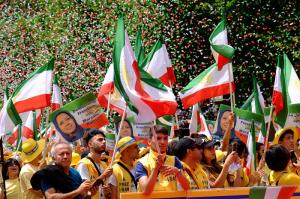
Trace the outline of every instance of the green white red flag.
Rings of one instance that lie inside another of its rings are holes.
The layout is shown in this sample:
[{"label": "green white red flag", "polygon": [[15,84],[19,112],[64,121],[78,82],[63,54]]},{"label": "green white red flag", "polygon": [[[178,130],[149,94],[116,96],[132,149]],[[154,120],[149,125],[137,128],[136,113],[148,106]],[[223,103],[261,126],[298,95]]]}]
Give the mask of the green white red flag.
[{"label": "green white red flag", "polygon": [[[174,114],[176,112],[177,104],[174,95],[171,95],[171,90],[163,85],[159,80],[155,81],[150,75],[145,72],[139,70],[128,36],[124,28],[124,22],[122,17],[118,21],[113,54],[114,78],[114,85],[124,99],[130,111],[136,113],[136,122],[150,122],[161,116]],[[143,82],[141,82],[141,78],[143,78]]]},{"label": "green white red flag", "polygon": [[255,186],[250,188],[249,199],[282,199],[282,198],[286,199],[290,199],[296,191],[298,187],[296,186]]},{"label": "green white red flag", "polygon": [[277,59],[276,73],[275,78],[273,93],[272,99],[272,103],[274,106],[275,122],[279,124],[282,128],[285,124],[287,116],[288,109],[287,106],[287,96],[285,83],[284,70],[284,65],[283,58],[280,54]]},{"label": "green white red flag", "polygon": [[173,132],[178,129],[177,126],[174,121],[174,116],[169,115],[161,117],[156,120],[156,124],[163,126],[167,129],[169,133],[169,137],[172,138],[173,138],[175,133]]},{"label": "green white red flag", "polygon": [[231,62],[224,67],[219,71],[216,64],[212,65],[191,81],[179,94],[183,104],[183,107],[186,109],[195,104],[204,100],[223,95],[230,93],[230,85],[233,93],[235,89],[234,84],[233,76],[228,68],[231,67]]},{"label": "green white red flag", "polygon": [[148,56],[145,58],[141,66],[141,67],[153,77],[161,80],[166,86],[171,87],[171,85],[175,83],[176,79],[175,75],[169,55],[167,51],[166,45],[164,43],[161,38],[155,43],[155,44],[152,49]]},{"label": "green white red flag", "polygon": [[58,109],[62,106],[62,99],[61,90],[58,84],[58,78],[56,74],[54,77],[53,88],[51,89],[53,89],[52,93],[51,106],[52,111],[54,111]]},{"label": "green white red flag", "polygon": [[209,139],[212,139],[212,137],[207,126],[206,121],[204,117],[198,104],[194,104],[196,105],[193,105],[192,114],[190,124],[189,126],[190,134],[202,134],[206,135]]},{"label": "green white red flag", "polygon": [[219,70],[221,70],[223,66],[230,63],[235,51],[234,48],[229,45],[228,44],[227,32],[226,25],[226,21],[224,20],[222,20],[216,27],[209,38],[210,43],[213,56],[217,64]]},{"label": "green white red flag", "polygon": [[248,135],[247,143],[246,143],[249,154],[248,154],[246,166],[246,173],[249,177],[249,175],[254,173],[256,169],[256,140],[255,125],[253,120],[251,123],[251,129]]},{"label": "green white red flag", "polygon": [[54,66],[54,59],[51,59],[48,63],[34,71],[31,75],[18,86],[12,96],[12,100],[14,104],[16,111],[19,113],[25,112],[50,106],[51,95],[52,73]]},{"label": "green white red flag", "polygon": [[140,30],[138,30],[136,37],[134,50],[135,56],[139,67],[140,66],[141,66],[143,61],[145,58],[145,54],[142,41],[142,34]]}]

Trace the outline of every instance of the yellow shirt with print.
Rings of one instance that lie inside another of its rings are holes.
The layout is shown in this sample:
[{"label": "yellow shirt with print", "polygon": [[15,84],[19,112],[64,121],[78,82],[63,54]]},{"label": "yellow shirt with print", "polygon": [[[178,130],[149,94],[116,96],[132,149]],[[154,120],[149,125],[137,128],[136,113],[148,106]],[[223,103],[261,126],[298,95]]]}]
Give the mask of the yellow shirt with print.
[{"label": "yellow shirt with print", "polygon": [[[177,185],[177,178],[175,174],[174,175],[164,176],[163,175],[159,173],[157,177],[157,178],[153,191],[177,191],[178,186]],[[138,160],[143,166],[147,172],[147,173],[149,177],[156,164],[156,158],[158,154],[152,150],[149,150],[151,151],[142,158]],[[165,160],[164,165],[167,166],[175,166],[175,156],[173,156],[165,155]],[[140,183],[138,183],[138,192],[141,192],[142,190]]]},{"label": "yellow shirt with print", "polygon": [[196,168],[194,170],[189,167],[185,162],[182,162],[183,168],[183,172],[186,177],[190,183],[190,189],[205,189],[209,188],[209,182],[207,174],[205,172],[202,167],[199,163],[196,164]]}]

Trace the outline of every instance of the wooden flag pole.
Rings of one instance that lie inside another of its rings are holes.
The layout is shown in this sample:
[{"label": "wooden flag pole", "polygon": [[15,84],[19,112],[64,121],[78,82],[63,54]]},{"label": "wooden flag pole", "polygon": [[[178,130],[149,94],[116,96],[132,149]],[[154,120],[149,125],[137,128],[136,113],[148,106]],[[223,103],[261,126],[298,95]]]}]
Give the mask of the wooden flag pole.
[{"label": "wooden flag pole", "polygon": [[126,103],[125,109],[124,109],[121,121],[120,126],[118,130],[118,132],[115,145],[114,148],[114,149],[111,161],[109,168],[112,168],[113,161],[115,160],[115,157],[117,149],[117,143],[120,138],[120,134],[121,128],[122,128],[126,113],[127,108],[127,104]]},{"label": "wooden flag pole", "polygon": [[234,106],[234,98],[232,90],[233,90],[232,87],[231,80],[231,76],[233,79],[233,77],[230,64],[228,64],[229,72],[229,82],[230,96],[231,108],[231,112],[233,112]]},{"label": "wooden flag pole", "polygon": [[[175,119],[178,130],[179,128],[179,122],[177,112],[176,110],[174,117],[175,115]],[[168,79],[170,87],[172,90],[173,93],[173,89],[172,84],[169,78],[169,81]]]},{"label": "wooden flag pole", "polygon": [[266,139],[264,147],[264,153],[263,157],[265,157],[266,151],[267,151],[268,143],[270,128],[272,120],[273,110],[274,107],[272,103],[270,109],[270,116],[268,122],[267,130],[266,135]]},{"label": "wooden flag pole", "polygon": [[108,120],[109,118],[109,113],[110,109],[109,106],[110,108],[111,98],[111,92],[109,92],[108,101],[107,109],[106,113]]}]

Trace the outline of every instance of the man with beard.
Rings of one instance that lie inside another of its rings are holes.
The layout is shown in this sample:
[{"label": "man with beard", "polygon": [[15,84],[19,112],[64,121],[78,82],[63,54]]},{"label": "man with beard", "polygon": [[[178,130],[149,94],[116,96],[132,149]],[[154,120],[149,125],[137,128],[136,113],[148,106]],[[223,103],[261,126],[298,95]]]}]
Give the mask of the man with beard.
[{"label": "man with beard", "polygon": [[[102,160],[102,156],[105,152],[106,144],[105,140],[105,136],[103,132],[97,129],[90,129],[87,133],[85,140],[90,151],[88,155],[84,158],[80,160],[80,162],[77,167],[77,170],[80,174],[83,180],[89,180],[93,182],[95,180],[104,182],[112,173],[112,168],[108,168],[107,163],[103,161]],[[107,197],[111,193],[110,188],[107,184],[102,186],[104,196]],[[92,199],[96,199],[101,198],[102,193],[100,189],[99,192],[92,196]]]},{"label": "man with beard", "polygon": [[112,192],[111,198],[113,199],[120,198],[120,193],[129,192],[136,192],[137,190],[137,184],[134,177],[135,173],[135,160],[139,158],[139,150],[138,146],[139,142],[137,142],[134,138],[127,136],[120,139],[117,144],[117,150],[119,154],[119,158],[117,158],[114,165],[113,166],[113,174],[110,178],[109,182],[111,186]]},{"label": "man with beard", "polygon": [[138,191],[141,191],[145,194],[150,194],[154,191],[177,191],[179,187],[177,186],[178,182],[184,190],[189,190],[189,182],[186,178],[182,172],[182,165],[180,161],[174,156],[166,155],[166,152],[168,144],[168,129],[158,125],[153,128],[157,135],[153,134],[151,130],[150,135],[150,142],[151,148],[149,153],[142,158],[137,162],[136,170],[136,174],[135,178],[138,183]]}]

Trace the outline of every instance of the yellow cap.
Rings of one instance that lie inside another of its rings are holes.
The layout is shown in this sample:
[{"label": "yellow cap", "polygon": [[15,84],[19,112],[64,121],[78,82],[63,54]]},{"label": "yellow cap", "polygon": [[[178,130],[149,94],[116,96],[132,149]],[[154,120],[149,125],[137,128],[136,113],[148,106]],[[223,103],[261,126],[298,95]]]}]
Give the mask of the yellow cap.
[{"label": "yellow cap", "polygon": [[118,141],[117,146],[118,153],[119,151],[120,153],[128,147],[134,144],[138,144],[137,145],[141,143],[141,141],[136,141],[134,138],[127,136],[122,138]]}]

